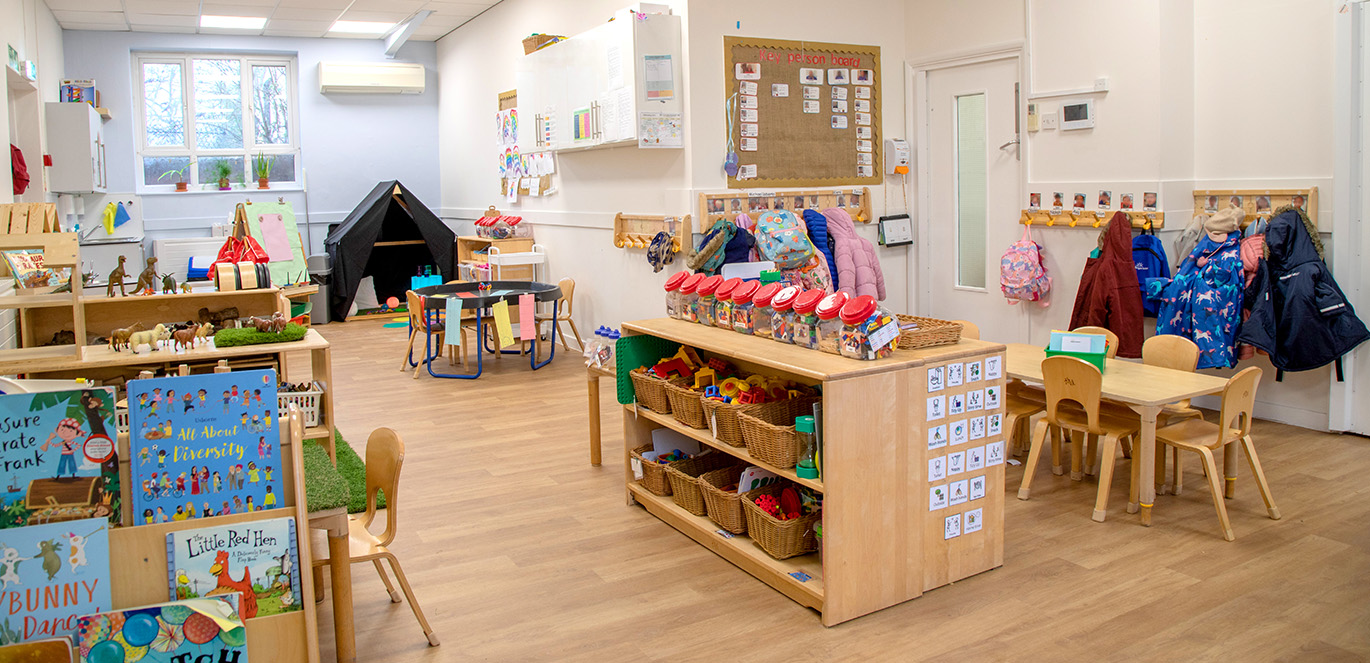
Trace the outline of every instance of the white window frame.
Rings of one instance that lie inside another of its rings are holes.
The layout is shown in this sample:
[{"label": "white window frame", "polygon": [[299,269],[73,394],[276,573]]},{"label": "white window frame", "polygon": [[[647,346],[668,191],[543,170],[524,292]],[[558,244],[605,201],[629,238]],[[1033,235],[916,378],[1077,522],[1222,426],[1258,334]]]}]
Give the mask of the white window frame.
[{"label": "white window frame", "polygon": [[[190,157],[191,164],[186,176],[191,191],[220,192],[216,182],[200,180],[198,168],[200,158],[244,156],[244,171],[249,177],[248,189],[255,189],[255,178],[251,178],[252,158],[259,153],[270,156],[291,155],[295,156],[295,171],[293,180],[275,188],[280,189],[300,188],[302,167],[299,145],[298,97],[298,72],[297,59],[294,55],[230,52],[136,52],[132,58],[136,111],[136,190],[140,193],[171,192],[175,190],[175,182],[145,184],[143,161],[145,157]],[[201,149],[196,147],[194,115],[195,94],[192,62],[197,59],[235,59],[240,61],[241,89],[243,96],[243,148]],[[179,146],[147,146],[146,117],[143,70],[144,64],[179,64],[182,69],[182,106],[184,133],[184,143]],[[289,144],[257,145],[255,141],[255,114],[252,110],[252,70],[254,66],[286,66],[289,110],[288,124]],[[235,181],[233,191],[243,191],[242,184]]]}]

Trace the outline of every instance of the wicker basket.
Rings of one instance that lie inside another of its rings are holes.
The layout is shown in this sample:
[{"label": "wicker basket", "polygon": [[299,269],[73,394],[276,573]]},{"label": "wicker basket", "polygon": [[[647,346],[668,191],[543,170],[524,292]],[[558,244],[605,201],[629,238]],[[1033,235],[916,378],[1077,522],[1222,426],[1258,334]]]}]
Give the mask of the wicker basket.
[{"label": "wicker basket", "polygon": [[725,530],[735,534],[743,534],[747,532],[747,522],[742,505],[742,497],[734,490],[726,492],[720,489],[724,486],[737,484],[746,465],[735,466],[706,472],[698,477],[697,486],[703,497],[708,517]]},{"label": "wicker basket", "polygon": [[747,522],[749,536],[768,554],[777,559],[784,559],[817,551],[817,541],[812,526],[822,517],[820,512],[790,520],[781,521],[768,514],[755,505],[754,500],[761,495],[772,495],[778,499],[784,488],[794,486],[788,482],[780,482],[746,492],[742,500]]},{"label": "wicker basket", "polygon": [[[903,314],[896,314],[901,330],[897,345],[899,349],[916,349],[958,343],[962,327],[959,323],[932,318],[912,316]],[[916,324],[918,329],[908,330],[904,328],[910,323]]]},{"label": "wicker basket", "polygon": [[685,382],[672,382],[665,384],[665,392],[670,404],[670,411],[674,418],[681,423],[692,428],[703,429],[708,427],[701,401],[703,396],[701,392],[691,390]]},{"label": "wicker basket", "polygon": [[646,444],[632,450],[631,457],[639,461],[642,468],[643,477],[639,483],[649,491],[659,496],[668,496],[672,494],[671,484],[667,477],[667,469],[666,465],[643,459],[641,454],[652,451],[654,445]]},{"label": "wicker basket", "polygon": [[702,406],[706,424],[710,421],[714,421],[714,433],[716,438],[733,447],[741,447],[745,444],[738,418],[739,413],[749,408],[759,407],[759,405],[746,405],[734,403],[726,403],[722,401],[713,399],[701,399]]},{"label": "wicker basket", "polygon": [[675,503],[695,515],[702,516],[707,514],[705,502],[697,483],[697,478],[703,473],[731,466],[737,463],[736,458],[721,452],[712,452],[667,464],[667,473],[672,489],[672,496]]},{"label": "wicker basket", "polygon": [[796,417],[812,413],[812,405],[822,399],[816,397],[806,397],[768,403],[745,411],[739,414],[738,418],[747,450],[754,458],[777,467],[788,469],[796,465],[798,458],[795,424]]},{"label": "wicker basket", "polygon": [[671,402],[667,396],[665,387],[669,383],[675,381],[683,382],[682,377],[671,381],[656,377],[642,368],[630,370],[630,377],[634,387],[635,397],[638,404],[649,409],[662,414],[672,414]]},{"label": "wicker basket", "polygon": [[550,44],[566,39],[567,38],[563,36],[544,34],[534,34],[521,40],[526,55],[534,52]]}]

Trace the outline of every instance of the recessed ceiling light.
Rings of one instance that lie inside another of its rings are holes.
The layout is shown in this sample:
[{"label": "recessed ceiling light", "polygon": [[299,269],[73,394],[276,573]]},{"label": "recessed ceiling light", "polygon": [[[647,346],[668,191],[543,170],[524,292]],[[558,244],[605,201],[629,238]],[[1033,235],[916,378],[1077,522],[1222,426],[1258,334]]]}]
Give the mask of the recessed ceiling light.
[{"label": "recessed ceiling light", "polygon": [[384,34],[393,28],[395,24],[388,22],[354,21],[344,20],[337,20],[328,31],[338,33],[363,34]]},{"label": "recessed ceiling light", "polygon": [[265,17],[223,16],[202,15],[200,19],[200,27],[207,28],[241,29],[246,30],[261,30],[267,21]]}]

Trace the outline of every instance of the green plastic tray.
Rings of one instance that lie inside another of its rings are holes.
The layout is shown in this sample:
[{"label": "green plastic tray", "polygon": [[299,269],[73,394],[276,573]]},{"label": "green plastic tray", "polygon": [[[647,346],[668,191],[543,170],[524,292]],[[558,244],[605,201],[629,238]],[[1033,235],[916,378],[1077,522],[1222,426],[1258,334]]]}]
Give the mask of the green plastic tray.
[{"label": "green plastic tray", "polygon": [[674,355],[680,348],[680,343],[648,335],[624,336],[617,340],[615,348],[617,394],[619,403],[625,405],[633,403],[636,398],[629,372],[640,367],[655,365],[658,360]]},{"label": "green plastic tray", "polygon": [[1055,351],[1048,348],[1045,352],[1046,357],[1061,356],[1067,356],[1077,358],[1085,361],[1095,366],[1102,374],[1105,370],[1106,360],[1106,353],[1084,353],[1064,351]]}]

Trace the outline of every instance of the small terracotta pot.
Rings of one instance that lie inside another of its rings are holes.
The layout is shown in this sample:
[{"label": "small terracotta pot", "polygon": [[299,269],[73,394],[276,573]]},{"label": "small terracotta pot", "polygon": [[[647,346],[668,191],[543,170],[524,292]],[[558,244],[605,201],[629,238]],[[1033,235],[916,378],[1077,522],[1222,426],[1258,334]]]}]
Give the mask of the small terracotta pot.
[{"label": "small terracotta pot", "polygon": [[259,177],[258,180],[258,189],[269,189],[268,182],[269,181],[267,177]]},{"label": "small terracotta pot", "polygon": [[185,182],[177,182],[176,185],[175,191],[180,192],[184,192],[188,191],[188,184]]},{"label": "small terracotta pot", "polygon": [[222,191],[227,190],[231,190],[231,186],[230,181],[226,178],[222,178],[218,181],[219,189]]}]

